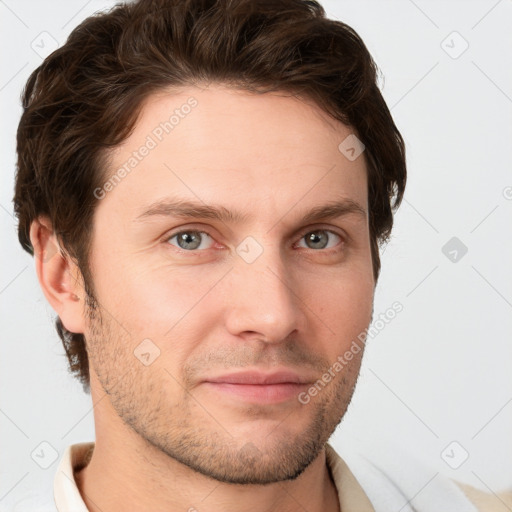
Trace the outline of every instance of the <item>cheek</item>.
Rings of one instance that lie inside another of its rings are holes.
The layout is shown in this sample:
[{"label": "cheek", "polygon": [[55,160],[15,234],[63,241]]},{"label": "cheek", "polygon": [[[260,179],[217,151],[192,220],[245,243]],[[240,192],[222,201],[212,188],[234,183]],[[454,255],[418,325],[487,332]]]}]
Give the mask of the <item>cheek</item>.
[{"label": "cheek", "polygon": [[334,338],[338,346],[348,344],[367,328],[371,320],[374,295],[373,280],[368,277],[368,272],[360,273],[354,271],[347,275],[339,275],[320,282],[316,281],[307,293],[306,303],[316,314],[334,333]]},{"label": "cheek", "polygon": [[201,300],[213,287],[218,279],[214,273],[198,270],[167,268],[155,268],[148,264],[118,266],[115,273],[105,273],[98,292],[99,298],[103,297],[102,305],[111,312],[128,331],[137,337],[161,339],[165,337],[173,337],[173,331],[178,332],[195,320],[196,326],[200,326],[196,319],[202,308]]}]

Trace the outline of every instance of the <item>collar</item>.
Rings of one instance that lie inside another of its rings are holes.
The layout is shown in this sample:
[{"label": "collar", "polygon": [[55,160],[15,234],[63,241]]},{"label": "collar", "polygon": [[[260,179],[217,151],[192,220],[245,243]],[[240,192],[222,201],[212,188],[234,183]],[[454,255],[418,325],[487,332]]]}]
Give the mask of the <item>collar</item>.
[{"label": "collar", "polygon": [[[54,481],[54,499],[58,512],[66,512],[70,510],[74,512],[88,512],[75,481],[74,472],[80,470],[88,464],[93,452],[95,444],[94,442],[85,442],[71,445],[67,447],[58,466]],[[337,490],[341,511],[354,510],[361,512],[375,512],[369,499],[345,462],[330,444],[326,442],[326,463]]]}]

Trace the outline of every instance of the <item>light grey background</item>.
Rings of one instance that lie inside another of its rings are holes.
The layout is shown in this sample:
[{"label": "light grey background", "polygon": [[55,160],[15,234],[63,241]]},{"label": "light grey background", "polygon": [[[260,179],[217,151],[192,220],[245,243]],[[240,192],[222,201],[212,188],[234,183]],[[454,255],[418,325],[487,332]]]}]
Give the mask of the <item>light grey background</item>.
[{"label": "light grey background", "polygon": [[[326,1],[322,1],[329,15],[349,24],[361,35],[382,72],[381,89],[407,145],[409,178],[404,202],[396,217],[393,237],[382,257],[383,268],[376,295],[375,318],[395,301],[403,303],[403,311],[369,341],[358,386],[349,411],[330,442],[343,453],[347,448],[364,451],[371,459],[408,452],[431,466],[432,470],[491,492],[512,486],[512,174],[511,170],[512,56],[512,0],[450,1]],[[92,402],[67,372],[67,360],[53,325],[55,315],[42,296],[35,274],[33,261],[18,245],[12,213],[12,197],[15,157],[15,133],[21,112],[19,96],[26,79],[50,49],[63,43],[71,30],[88,15],[115,3],[104,1],[28,1],[0,0],[1,54],[0,98],[2,110],[0,216],[3,255],[0,270],[1,337],[0,352],[0,423],[1,427],[0,510],[26,510],[30,494],[40,488],[49,494],[58,461],[53,462],[51,444],[59,460],[68,444],[94,439]],[[30,457],[34,450],[43,454],[44,470]],[[455,236],[457,246],[441,249]],[[468,248],[463,257],[460,242]]]}]

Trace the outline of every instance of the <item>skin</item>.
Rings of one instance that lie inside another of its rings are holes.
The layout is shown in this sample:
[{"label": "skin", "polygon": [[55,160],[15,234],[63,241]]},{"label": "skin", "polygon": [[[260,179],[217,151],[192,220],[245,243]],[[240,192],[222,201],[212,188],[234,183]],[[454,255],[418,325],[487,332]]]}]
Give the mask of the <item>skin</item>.
[{"label": "skin", "polygon": [[[121,167],[161,121],[193,95],[198,104],[128,175],[99,201],[95,212],[90,257],[96,303],[85,295],[78,267],[64,254],[38,259],[37,270],[44,293],[68,329],[86,335],[91,368],[91,391],[94,407],[96,445],[89,465],[74,476],[89,511],[192,510],[215,512],[280,510],[339,511],[338,496],[326,465],[324,446],[347,410],[358,377],[363,349],[306,405],[294,397],[276,404],[253,402],[221,392],[203,383],[205,378],[250,369],[291,368],[315,382],[371,323],[375,283],[373,277],[367,214],[350,213],[336,218],[303,223],[305,212],[331,201],[350,198],[368,212],[365,156],[349,161],[337,147],[354,130],[332,119],[313,103],[280,93],[256,95],[213,85],[203,89],[195,87],[178,92],[162,91],[147,99],[131,136],[109,156],[110,173]],[[170,196],[218,205],[248,215],[239,222],[154,215],[137,220],[147,206]],[[44,217],[33,223],[31,236],[37,255],[58,243]],[[249,264],[236,249],[250,235],[263,252]],[[151,339],[149,351],[160,355],[147,367],[133,353],[144,339]],[[182,246],[175,235],[181,229],[202,243],[194,250]],[[313,231],[325,244],[310,245],[305,235]]]}]

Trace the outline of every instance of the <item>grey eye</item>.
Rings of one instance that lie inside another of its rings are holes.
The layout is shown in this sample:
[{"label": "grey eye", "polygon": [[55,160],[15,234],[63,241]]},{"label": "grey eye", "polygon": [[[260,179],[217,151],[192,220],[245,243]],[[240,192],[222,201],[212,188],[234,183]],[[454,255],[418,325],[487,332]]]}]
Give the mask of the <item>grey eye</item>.
[{"label": "grey eye", "polygon": [[[319,230],[312,231],[304,235],[301,239],[306,242],[306,247],[312,249],[323,249],[333,247],[337,244],[336,237],[341,240],[340,235],[328,230],[321,229]],[[334,237],[334,246],[331,241]],[[332,244],[328,247],[327,247],[330,242]]]},{"label": "grey eye", "polygon": [[[177,233],[169,238],[168,242],[176,246],[181,249],[190,251],[198,249],[204,249],[209,247],[204,247],[205,240],[212,238],[205,232],[189,230],[190,231],[184,231]],[[171,243],[175,239],[177,243]]]}]

